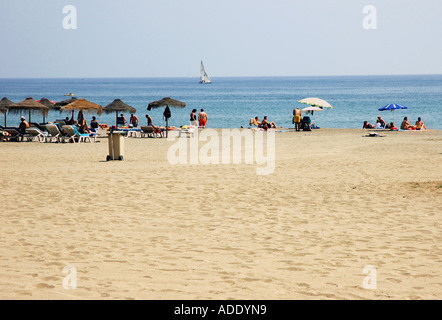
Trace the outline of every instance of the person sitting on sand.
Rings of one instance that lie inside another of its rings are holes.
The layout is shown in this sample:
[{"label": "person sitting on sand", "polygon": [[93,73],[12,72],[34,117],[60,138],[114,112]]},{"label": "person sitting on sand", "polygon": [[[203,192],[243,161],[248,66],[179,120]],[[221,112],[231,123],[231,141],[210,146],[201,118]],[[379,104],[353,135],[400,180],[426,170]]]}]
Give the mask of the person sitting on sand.
[{"label": "person sitting on sand", "polygon": [[382,125],[381,121],[378,119],[374,128],[375,129],[383,129],[384,127]]},{"label": "person sitting on sand", "polygon": [[421,117],[419,117],[415,124],[416,131],[417,130],[426,130],[426,126],[425,125],[422,121]]},{"label": "person sitting on sand", "polygon": [[363,128],[364,129],[372,129],[374,128],[372,124],[371,126],[370,122],[369,124],[368,121],[364,121]]},{"label": "person sitting on sand", "polygon": [[400,130],[413,130],[416,129],[412,126],[411,125],[408,121],[408,117],[404,117],[404,119],[402,123],[400,128],[402,129]]},{"label": "person sitting on sand", "polygon": [[269,128],[277,128],[276,124],[274,122],[270,122],[267,120],[267,116],[264,116],[262,123],[261,123],[263,128],[265,129],[264,126],[267,126]]},{"label": "person sitting on sand", "polygon": [[259,117],[256,117],[253,119],[254,118],[250,119],[250,121],[249,125],[253,125],[257,127],[260,127],[261,126],[261,122],[259,122]]},{"label": "person sitting on sand", "polygon": [[396,128],[393,122],[391,122],[388,127],[390,127],[388,128],[392,131],[398,131],[398,130],[397,126]]},{"label": "person sitting on sand", "polygon": [[385,128],[386,124],[385,121],[380,117],[382,116],[378,116],[377,121],[378,122],[380,123],[382,128]]}]

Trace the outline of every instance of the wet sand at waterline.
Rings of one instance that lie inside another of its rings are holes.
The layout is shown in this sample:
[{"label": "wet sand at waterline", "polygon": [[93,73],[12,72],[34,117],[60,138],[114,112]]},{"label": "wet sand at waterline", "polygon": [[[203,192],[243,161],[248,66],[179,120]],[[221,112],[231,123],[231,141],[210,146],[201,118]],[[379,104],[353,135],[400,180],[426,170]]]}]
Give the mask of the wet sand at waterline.
[{"label": "wet sand at waterline", "polygon": [[[105,161],[108,154],[107,138],[93,144],[0,143],[1,162],[0,295],[2,299],[361,299],[442,299],[442,232],[442,131],[410,132],[378,132],[384,137],[366,137],[368,130],[321,129],[310,132],[278,132],[275,136],[275,170],[271,175],[257,175],[257,164],[200,165],[170,164],[167,155],[174,142],[163,139],[125,139],[125,161]],[[363,283],[374,273],[363,273],[366,266],[376,267],[376,290],[365,289]],[[76,270],[76,289],[67,290],[64,282],[74,271],[62,272],[67,265]]]}]

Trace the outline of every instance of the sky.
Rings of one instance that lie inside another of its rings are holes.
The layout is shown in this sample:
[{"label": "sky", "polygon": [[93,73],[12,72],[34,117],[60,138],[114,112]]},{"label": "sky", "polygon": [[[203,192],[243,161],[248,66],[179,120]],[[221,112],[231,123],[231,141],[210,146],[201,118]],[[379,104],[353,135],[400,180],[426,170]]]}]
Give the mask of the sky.
[{"label": "sky", "polygon": [[[131,77],[198,77],[200,61],[204,61],[208,73],[211,77],[246,76],[314,76],[347,75],[424,74],[442,74],[442,0],[186,0],[0,0],[0,78],[72,78]],[[376,29],[366,29],[368,13],[363,10],[369,4],[376,9]],[[73,11],[63,13],[63,8],[71,4],[76,10],[76,29],[66,29],[66,22]]]}]

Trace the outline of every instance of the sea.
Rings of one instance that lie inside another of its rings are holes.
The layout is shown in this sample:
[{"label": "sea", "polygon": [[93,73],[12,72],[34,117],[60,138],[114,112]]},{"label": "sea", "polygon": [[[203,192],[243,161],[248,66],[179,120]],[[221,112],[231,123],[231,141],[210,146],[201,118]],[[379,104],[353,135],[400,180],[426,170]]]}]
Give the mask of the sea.
[{"label": "sea", "polygon": [[[71,92],[77,98],[83,98],[105,107],[115,99],[120,99],[127,104],[137,109],[136,114],[140,120],[140,124],[147,124],[146,113],[153,117],[153,125],[166,125],[162,116],[164,108],[148,111],[147,107],[150,102],[169,97],[186,103],[186,107],[181,109],[172,108],[172,117],[169,121],[169,125],[176,126],[189,125],[191,109],[204,109],[208,116],[207,126],[211,128],[232,128],[249,127],[250,119],[258,116],[260,120],[265,116],[280,127],[293,128],[292,117],[294,107],[302,109],[306,106],[298,102],[303,99],[313,97],[325,100],[334,107],[310,115],[317,126],[321,128],[362,128],[364,120],[374,124],[379,115],[387,122],[393,122],[398,127],[406,115],[413,124],[420,116],[428,129],[442,129],[442,75],[401,75],[399,76],[343,76],[309,77],[212,77],[212,84],[200,84],[199,79],[194,77],[180,78],[105,78],[47,79],[0,79],[0,98],[5,97],[14,102],[19,102],[30,96],[35,100],[43,98],[58,102],[70,98],[64,95]],[[115,114],[103,114],[97,118],[101,124],[115,125]],[[380,108],[393,103],[407,106],[407,110],[386,111],[380,112]],[[7,126],[18,126],[20,115],[7,114]],[[50,112],[46,120],[51,121],[64,118],[71,113]],[[42,122],[43,118],[39,115],[32,115],[32,122]],[[87,121],[91,119],[92,114],[86,114]],[[0,124],[3,125],[3,115],[0,115]],[[126,113],[128,120],[131,114]],[[23,115],[28,117],[26,110]]]}]

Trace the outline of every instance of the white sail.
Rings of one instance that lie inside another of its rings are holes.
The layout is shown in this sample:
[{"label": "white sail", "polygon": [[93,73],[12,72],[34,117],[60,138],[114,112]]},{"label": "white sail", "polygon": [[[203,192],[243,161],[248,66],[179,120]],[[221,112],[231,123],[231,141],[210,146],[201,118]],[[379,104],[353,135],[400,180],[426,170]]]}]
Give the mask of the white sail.
[{"label": "white sail", "polygon": [[202,61],[201,60],[200,73],[200,83],[210,83],[212,82],[210,78],[206,72]]}]

